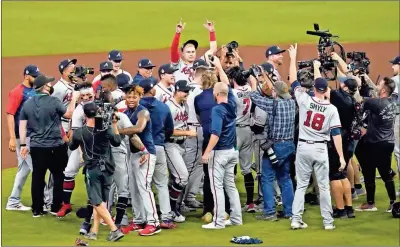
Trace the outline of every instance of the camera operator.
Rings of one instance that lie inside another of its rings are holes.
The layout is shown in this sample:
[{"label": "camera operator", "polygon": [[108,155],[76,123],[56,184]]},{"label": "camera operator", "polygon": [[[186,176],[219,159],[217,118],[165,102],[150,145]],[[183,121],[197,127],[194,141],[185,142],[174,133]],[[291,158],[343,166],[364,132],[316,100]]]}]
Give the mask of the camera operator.
[{"label": "camera operator", "polygon": [[[342,146],[345,161],[347,165],[353,155],[352,143],[360,138],[358,135],[361,127],[358,120],[360,115],[360,105],[354,97],[354,95],[358,89],[358,83],[354,78],[349,78],[340,84],[340,88],[336,90],[327,90],[331,92],[327,96],[331,104],[337,108],[341,124]],[[354,211],[352,205],[352,194],[350,182],[346,177],[344,171],[339,170],[340,166],[341,166],[339,157],[334,144],[331,140],[328,144],[329,168],[329,175],[332,194],[336,204],[336,208],[334,211],[333,217],[338,218],[354,218]],[[321,65],[319,61],[314,61],[314,75],[315,79],[320,78],[320,67]]]},{"label": "camera operator", "polygon": [[[397,113],[396,117],[394,131],[395,129],[395,147],[394,151],[396,159],[398,171],[400,175],[400,133],[399,135],[400,129],[400,99],[399,95],[400,79],[400,56],[396,56],[392,61],[389,62],[392,64],[393,74],[392,81],[393,79],[396,84],[396,88],[393,93],[391,97],[397,97]],[[399,184],[399,189],[397,193],[398,196],[400,196],[400,186]]]},{"label": "camera operator", "polygon": [[[272,82],[268,79],[264,84],[262,90],[267,95],[272,96],[272,98],[262,96],[257,89],[257,80],[251,75],[250,79],[253,92],[250,93],[250,97],[253,103],[268,114],[268,140],[260,146],[264,152],[262,167],[262,188],[264,203],[264,211],[263,215],[258,216],[257,219],[264,220],[276,221],[277,219],[274,197],[273,184],[275,178],[277,178],[278,183],[282,191],[283,211],[283,217],[288,218],[292,217],[293,187],[289,172],[290,168],[290,163],[295,150],[293,139],[296,108],[296,103],[288,92],[289,90],[287,84],[281,81]],[[271,51],[271,54],[276,54],[275,52]]]},{"label": "camera operator", "polygon": [[281,77],[277,69],[277,68],[283,64],[283,53],[287,50],[281,50],[279,46],[270,46],[266,51],[265,55],[267,59],[267,61],[266,61],[274,66],[274,74],[277,78],[277,80],[281,80]]},{"label": "camera operator", "polygon": [[[38,75],[33,82],[36,91],[36,95],[27,100],[23,106],[20,117],[20,125],[19,129],[20,135],[21,157],[25,159],[29,151],[26,145],[27,129],[30,128],[30,151],[33,165],[31,190],[32,194],[32,209],[34,217],[39,217],[44,214],[43,209],[43,191],[45,184],[44,182],[47,168],[50,170],[54,178],[53,199],[53,203],[51,207],[51,212],[56,212],[61,208],[62,200],[63,182],[64,176],[63,172],[67,164],[68,160],[67,148],[62,138],[61,116],[67,119],[71,118],[72,112],[74,111],[76,102],[79,96],[79,92],[75,92],[67,109],[58,98],[50,96],[54,90],[51,84],[55,78],[50,78],[43,75]],[[57,164],[53,163],[56,161],[60,162]]]},{"label": "camera operator", "polygon": [[391,166],[391,159],[394,148],[394,124],[397,108],[396,99],[392,97],[394,91],[396,86],[394,80],[386,77],[381,80],[377,86],[377,90],[378,98],[364,98],[362,109],[364,113],[368,112],[368,120],[367,129],[362,129],[363,136],[357,145],[355,153],[361,166],[364,177],[364,181],[367,194],[367,202],[359,206],[355,211],[377,211],[375,204],[375,177],[376,169],[378,169],[382,179],[385,183],[385,186],[390,200],[387,212],[391,212],[392,206],[396,199],[396,195]]},{"label": "camera operator", "polygon": [[109,212],[106,206],[106,202],[113,179],[112,177],[115,170],[115,165],[114,160],[111,155],[111,148],[110,144],[118,147],[121,143],[121,137],[118,131],[117,124],[117,116],[113,114],[112,124],[107,130],[97,130],[95,127],[95,117],[99,109],[93,101],[83,106],[83,110],[86,117],[86,123],[84,126],[74,130],[72,139],[68,147],[72,150],[76,150],[80,146],[83,151],[83,157],[85,165],[85,180],[88,196],[91,204],[94,208],[93,217],[94,215],[94,224],[90,231],[85,237],[92,240],[97,240],[97,236],[101,219],[105,220],[111,231],[107,239],[109,241],[116,241],[125,236],[117,227],[113,221]]}]

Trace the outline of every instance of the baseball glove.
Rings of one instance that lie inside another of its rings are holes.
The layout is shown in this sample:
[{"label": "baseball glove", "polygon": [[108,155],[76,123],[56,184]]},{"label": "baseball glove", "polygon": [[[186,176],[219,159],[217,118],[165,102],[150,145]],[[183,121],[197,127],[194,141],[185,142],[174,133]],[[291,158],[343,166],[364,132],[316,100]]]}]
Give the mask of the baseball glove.
[{"label": "baseball glove", "polygon": [[85,241],[80,239],[81,238],[77,238],[75,241],[75,246],[89,246],[88,242]]}]

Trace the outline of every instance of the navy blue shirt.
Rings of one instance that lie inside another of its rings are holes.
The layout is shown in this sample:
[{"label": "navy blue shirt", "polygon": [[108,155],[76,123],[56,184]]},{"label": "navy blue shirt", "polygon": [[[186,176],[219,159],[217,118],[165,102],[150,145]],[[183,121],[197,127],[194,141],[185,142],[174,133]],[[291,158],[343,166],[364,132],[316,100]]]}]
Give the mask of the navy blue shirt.
[{"label": "navy blue shirt", "polygon": [[141,80],[145,78],[140,74],[139,73],[138,71],[137,73],[133,79],[132,80],[132,84],[136,84],[138,85]]},{"label": "navy blue shirt", "polygon": [[229,103],[222,103],[216,106],[212,109],[211,120],[212,118],[211,129],[211,133],[219,137],[218,142],[214,148],[214,150],[222,150],[231,149],[235,147],[236,139],[236,105]]},{"label": "navy blue shirt", "polygon": [[[204,145],[208,144],[211,134],[211,125],[212,111],[213,107],[217,105],[217,103],[213,95],[213,88],[209,88],[211,89],[206,89],[201,93],[195,97],[194,101],[195,111],[198,116],[199,116],[200,120],[199,122],[202,127],[203,131],[203,141]],[[234,96],[230,87],[229,88],[228,99],[228,103],[234,105],[235,111],[236,116],[236,105]]]},{"label": "navy blue shirt", "polygon": [[[152,132],[152,126],[151,117],[147,122],[146,126],[142,132],[138,134],[139,137],[146,148],[150,154],[156,155],[156,150],[153,139]],[[137,122],[138,118],[137,116],[139,112],[143,110],[147,110],[145,107],[139,104],[136,109],[129,108],[123,112],[129,117],[131,123],[135,125]],[[136,153],[140,151],[132,145],[130,141],[130,148],[132,153]]]},{"label": "navy blue shirt", "polygon": [[163,146],[165,142],[165,140],[169,138],[172,134],[174,130],[173,119],[169,107],[165,104],[153,97],[143,97],[140,101],[140,105],[146,107],[150,113],[150,116],[152,124],[152,133],[154,145]]}]

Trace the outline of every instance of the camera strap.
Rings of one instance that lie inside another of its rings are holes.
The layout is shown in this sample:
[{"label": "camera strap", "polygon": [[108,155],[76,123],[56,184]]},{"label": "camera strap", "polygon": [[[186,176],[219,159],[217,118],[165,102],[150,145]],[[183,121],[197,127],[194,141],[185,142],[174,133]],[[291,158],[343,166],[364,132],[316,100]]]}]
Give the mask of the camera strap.
[{"label": "camera strap", "polygon": [[272,134],[274,130],[274,122],[277,110],[277,106],[278,102],[275,98],[273,101],[273,103],[272,118],[271,122],[272,124],[270,129],[269,127],[268,134],[268,138],[271,139],[272,139]]}]

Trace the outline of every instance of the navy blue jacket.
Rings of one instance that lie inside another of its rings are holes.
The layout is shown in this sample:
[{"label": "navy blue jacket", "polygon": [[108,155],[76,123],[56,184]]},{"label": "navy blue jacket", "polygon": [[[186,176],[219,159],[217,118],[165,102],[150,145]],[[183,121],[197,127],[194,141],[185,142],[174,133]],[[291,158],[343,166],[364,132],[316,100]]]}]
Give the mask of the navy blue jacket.
[{"label": "navy blue jacket", "polygon": [[172,134],[174,130],[173,119],[169,107],[165,104],[153,97],[143,97],[140,101],[140,105],[146,107],[150,113],[150,116],[152,124],[152,133],[153,137],[154,145],[163,146],[165,142],[165,140],[169,138]]}]

